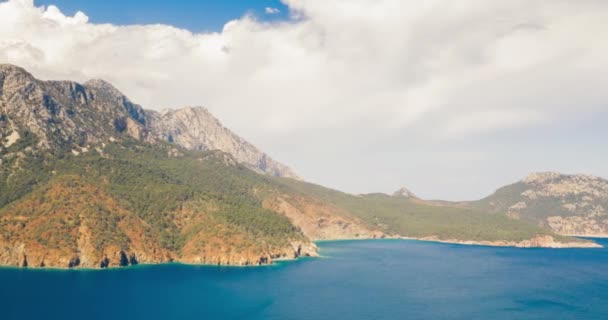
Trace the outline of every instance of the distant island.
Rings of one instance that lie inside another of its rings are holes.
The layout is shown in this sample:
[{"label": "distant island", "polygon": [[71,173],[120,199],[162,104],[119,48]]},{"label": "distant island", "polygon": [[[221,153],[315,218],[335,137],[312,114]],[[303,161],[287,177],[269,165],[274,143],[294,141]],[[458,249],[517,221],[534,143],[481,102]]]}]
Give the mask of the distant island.
[{"label": "distant island", "polygon": [[34,268],[101,268],[169,262],[228,265],[263,265],[278,260],[317,255],[316,240],[392,238],[410,238],[453,243],[521,247],[599,247],[596,243],[575,236],[608,236],[608,181],[597,177],[554,173],[536,173],[479,201],[457,202],[421,200],[405,187],[392,195],[382,194],[352,195],[303,181],[287,166],[276,161],[225,127],[203,107],[192,107],[160,112],[147,110],[136,104],[106,81],[94,80],[81,84],[69,81],[39,81],[24,69],[11,65],[0,65],[0,265]]}]

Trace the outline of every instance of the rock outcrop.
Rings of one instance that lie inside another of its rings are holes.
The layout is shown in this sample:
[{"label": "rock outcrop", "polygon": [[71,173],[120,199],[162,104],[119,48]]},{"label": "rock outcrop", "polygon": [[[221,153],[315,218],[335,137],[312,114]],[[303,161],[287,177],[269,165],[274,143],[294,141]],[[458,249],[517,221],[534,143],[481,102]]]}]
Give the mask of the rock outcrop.
[{"label": "rock outcrop", "polygon": [[532,173],[519,182],[500,189],[493,195],[472,205],[495,212],[504,213],[514,219],[530,220],[540,226],[548,228],[561,235],[596,236],[608,236],[608,180],[588,175],[567,175],[554,172]]},{"label": "rock outcrop", "polygon": [[393,196],[400,197],[402,197],[410,199],[419,199],[415,194],[408,189],[404,187],[401,188],[393,193]]},{"label": "rock outcrop", "polygon": [[161,112],[147,111],[146,115],[147,127],[156,138],[162,140],[179,145],[190,150],[220,150],[233,156],[238,162],[259,173],[275,176],[299,179],[297,175],[288,167],[274,160],[251,144],[235,134],[230,130],[226,128],[204,107],[187,107],[177,110],[166,110]]},{"label": "rock outcrop", "polygon": [[[129,102],[126,98],[121,101],[116,100],[114,96],[97,89],[69,81],[40,81],[24,70],[18,67],[10,65],[0,65],[0,139],[15,136],[14,132],[25,131],[34,135],[39,140],[38,147],[49,150],[81,148],[87,145],[100,144],[125,131],[129,133],[143,130],[143,124],[132,118],[129,112],[144,112],[140,107]],[[8,139],[7,145],[13,144],[17,141]],[[132,138],[142,139],[141,135]]]}]

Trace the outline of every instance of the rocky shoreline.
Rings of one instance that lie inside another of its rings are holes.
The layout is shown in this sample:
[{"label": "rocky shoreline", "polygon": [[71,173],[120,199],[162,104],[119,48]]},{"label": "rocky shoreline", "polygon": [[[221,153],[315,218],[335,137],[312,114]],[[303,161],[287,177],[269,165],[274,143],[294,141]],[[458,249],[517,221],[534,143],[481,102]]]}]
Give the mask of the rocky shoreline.
[{"label": "rocky shoreline", "polygon": [[318,257],[318,248],[313,242],[292,242],[288,247],[268,252],[251,252],[236,254],[206,256],[202,255],[191,255],[177,256],[169,252],[155,252],[151,255],[141,252],[133,252],[120,250],[116,248],[108,248],[100,258],[92,258],[84,254],[72,254],[52,252],[28,251],[23,244],[12,246],[0,246],[0,266],[40,269],[100,269],[126,267],[138,265],[149,265],[169,263],[178,263],[191,265],[240,266],[257,266],[270,265],[278,261],[293,260],[303,257]]},{"label": "rocky shoreline", "polygon": [[495,241],[476,241],[468,240],[446,239],[442,239],[433,236],[420,238],[400,237],[399,239],[426,241],[442,243],[465,245],[471,245],[495,247],[533,248],[552,248],[556,249],[567,248],[603,248],[603,246],[592,241],[578,241],[564,242],[556,241],[554,237],[546,235],[548,236],[538,236],[532,239],[517,241],[507,241],[503,240]]},{"label": "rocky shoreline", "polygon": [[[150,257],[143,255],[139,256],[135,253],[117,251],[112,255],[105,255],[100,260],[93,263],[88,258],[76,256],[56,257],[45,262],[46,254],[38,264],[19,246],[11,250],[7,248],[0,248],[0,266],[42,269],[100,269],[134,266],[139,264],[148,265],[171,263],[178,263],[188,265],[231,266],[238,267],[271,265],[276,262],[283,261],[295,260],[301,257],[318,257],[318,247],[313,243],[293,243],[291,247],[276,252],[253,255],[233,255],[218,257],[189,256],[181,257],[171,257],[170,255]],[[390,236],[379,238],[361,238],[326,240],[320,240],[316,242],[333,241],[373,240],[386,239],[423,241],[452,244],[497,247],[530,248],[603,248],[603,246],[591,241],[578,241],[562,242],[558,241],[552,236],[546,235],[536,237],[532,239],[519,241],[481,241],[450,239],[441,239],[435,236],[416,238],[412,237]]]}]

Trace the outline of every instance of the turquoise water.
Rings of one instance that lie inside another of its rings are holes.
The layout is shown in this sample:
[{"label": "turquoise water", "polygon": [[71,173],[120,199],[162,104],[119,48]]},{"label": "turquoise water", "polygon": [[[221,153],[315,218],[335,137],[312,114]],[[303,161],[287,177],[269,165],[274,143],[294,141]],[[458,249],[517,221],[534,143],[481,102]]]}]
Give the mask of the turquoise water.
[{"label": "turquoise water", "polygon": [[[523,249],[464,246],[400,240],[329,242],[319,244],[324,258],[286,262],[275,266],[254,268],[235,268],[174,265],[147,266],[103,271],[64,271],[0,269],[0,319],[320,319],[597,319],[608,319],[608,249]],[[607,240],[597,240],[607,245]]]}]

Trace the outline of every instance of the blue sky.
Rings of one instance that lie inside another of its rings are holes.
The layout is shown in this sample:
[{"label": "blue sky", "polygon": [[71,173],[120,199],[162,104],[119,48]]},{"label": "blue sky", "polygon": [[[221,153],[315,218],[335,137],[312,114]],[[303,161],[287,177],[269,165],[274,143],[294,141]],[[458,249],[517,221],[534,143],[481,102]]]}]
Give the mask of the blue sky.
[{"label": "blue sky", "polygon": [[[122,25],[137,24],[150,24],[161,23],[187,29],[195,32],[220,31],[225,23],[249,13],[254,14],[259,20],[268,21],[288,18],[288,8],[278,0],[175,0],[171,1],[163,0],[130,1],[126,0],[105,0],[101,1],[83,0],[35,0],[35,5],[54,5],[58,7],[67,15],[72,15],[78,11],[83,11],[88,15],[91,22],[98,23],[109,23]],[[265,7],[275,8],[281,10],[276,14],[265,14]]]}]

